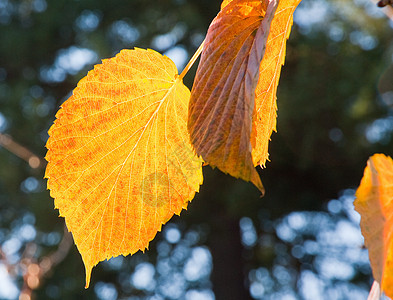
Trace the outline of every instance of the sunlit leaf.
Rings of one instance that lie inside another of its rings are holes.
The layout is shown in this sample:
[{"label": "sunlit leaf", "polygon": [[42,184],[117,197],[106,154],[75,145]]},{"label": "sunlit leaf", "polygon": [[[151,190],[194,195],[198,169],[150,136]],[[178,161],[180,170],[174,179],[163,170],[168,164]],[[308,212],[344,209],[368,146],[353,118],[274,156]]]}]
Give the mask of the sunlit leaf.
[{"label": "sunlit leaf", "polygon": [[134,49],[136,50],[124,50],[114,58],[105,60],[80,81],[72,96],[64,103],[56,115],[57,119],[49,132],[46,175],[49,189],[61,216],[65,217],[67,227],[71,231],[86,268],[86,285],[89,285],[91,269],[99,262],[114,256],[132,254],[139,250],[144,250],[164,224],[175,214],[179,214],[192,198],[202,182],[201,161],[194,155],[187,130],[187,111],[190,93],[178,77],[176,68],[171,60],[152,50]]},{"label": "sunlit leaf", "polygon": [[219,13],[210,26],[206,37],[204,47],[191,94],[188,125],[192,143],[198,155],[201,155],[206,162],[233,176],[251,181],[263,192],[263,187],[258,174],[253,165],[251,154],[251,134],[255,95],[255,90],[259,74],[259,65],[264,53],[269,29],[276,7],[275,2],[271,2],[267,11],[267,1],[235,1],[231,2]]},{"label": "sunlit leaf", "polygon": [[254,166],[264,166],[268,157],[268,145],[272,132],[276,130],[277,109],[276,98],[278,84],[281,72],[281,68],[284,63],[286,54],[286,42],[290,34],[293,22],[293,14],[296,8],[302,0],[280,0],[278,7],[271,25],[270,32],[267,42],[267,47],[262,61],[260,67],[260,75],[258,84],[256,90],[256,97],[255,101],[256,109],[256,114],[254,115],[255,137],[255,145],[252,152]]},{"label": "sunlit leaf", "polygon": [[263,192],[263,186],[254,167],[259,164],[263,166],[268,156],[267,145],[276,123],[276,91],[282,63],[285,56],[285,45],[292,23],[292,14],[300,0],[281,0],[277,8],[276,1],[269,0],[257,1],[232,0],[223,2],[221,11],[210,25],[191,94],[188,125],[192,143],[198,155],[201,155],[206,162],[233,176],[252,182]]},{"label": "sunlit leaf", "polygon": [[356,193],[355,208],[361,215],[361,219],[360,226],[365,240],[365,244],[368,249],[374,279],[379,283],[381,289],[388,297],[393,297],[393,238],[392,240],[393,227],[393,159],[382,154],[375,154],[368,160],[361,183]]},{"label": "sunlit leaf", "polygon": [[223,0],[222,4],[221,5],[221,10],[231,2],[234,0]]}]

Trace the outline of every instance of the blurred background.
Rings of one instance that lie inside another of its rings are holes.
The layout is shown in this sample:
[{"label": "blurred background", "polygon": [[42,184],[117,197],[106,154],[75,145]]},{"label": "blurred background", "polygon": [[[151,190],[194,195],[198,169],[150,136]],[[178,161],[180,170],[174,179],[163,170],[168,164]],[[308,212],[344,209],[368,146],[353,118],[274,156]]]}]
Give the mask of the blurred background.
[{"label": "blurred background", "polygon": [[[392,155],[393,138],[393,23],[371,0],[303,0],[294,14],[294,23],[278,91],[278,132],[273,134],[270,146],[270,161],[265,170],[259,170],[266,189],[266,196],[261,198],[257,189],[250,184],[234,179],[208,167],[203,168],[205,179],[200,192],[180,217],[174,217],[156,237],[146,252],[102,262],[93,271],[90,289],[84,290],[84,267],[80,256],[69,234],[64,232],[64,220],[59,217],[47,190],[44,176],[47,131],[53,122],[60,104],[68,98],[79,80],[101,59],[111,57],[124,48],[152,48],[172,58],[180,71],[202,41],[209,24],[219,10],[220,0],[0,0],[0,299],[56,299],[145,300],[180,299],[192,300],[259,299],[357,299],[366,299],[372,282],[368,258],[359,227],[359,216],[353,209],[354,192],[360,181],[368,157],[376,152]],[[191,88],[196,67],[185,78],[186,85]]]}]

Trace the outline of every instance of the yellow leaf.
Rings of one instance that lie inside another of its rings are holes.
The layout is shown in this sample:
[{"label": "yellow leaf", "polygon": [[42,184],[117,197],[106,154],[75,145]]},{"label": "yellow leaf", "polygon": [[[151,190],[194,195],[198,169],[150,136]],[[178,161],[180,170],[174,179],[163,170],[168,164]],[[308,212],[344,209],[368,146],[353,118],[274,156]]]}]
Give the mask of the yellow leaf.
[{"label": "yellow leaf", "polygon": [[382,154],[374,154],[368,161],[359,187],[356,192],[355,209],[361,214],[361,220],[360,224],[366,247],[368,248],[370,261],[374,278],[379,284],[381,289],[388,297],[393,297],[393,241],[392,237],[393,219],[393,159]]},{"label": "yellow leaf", "polygon": [[221,10],[231,2],[234,0],[223,0],[222,4],[221,5]]},{"label": "yellow leaf", "polygon": [[180,214],[181,210],[185,209],[202,182],[201,160],[194,155],[187,130],[187,110],[190,93],[178,77],[176,68],[171,60],[152,50],[122,50],[116,57],[104,61],[79,82],[71,97],[64,104],[56,115],[57,119],[49,131],[46,175],[49,189],[61,216],[65,217],[67,227],[71,231],[86,268],[86,286],[89,285],[91,270],[99,262],[114,256],[132,254],[139,250],[144,250],[164,224],[175,214]]},{"label": "yellow leaf", "polygon": [[262,183],[254,167],[259,164],[264,165],[267,155],[267,147],[271,132],[275,129],[276,115],[275,95],[281,67],[285,54],[285,44],[292,22],[292,14],[300,0],[280,0],[278,7],[275,0],[252,1],[232,0],[222,2],[222,9],[210,25],[191,94],[188,127],[192,143],[196,151],[206,162],[235,177],[251,181],[263,192]]},{"label": "yellow leaf", "polygon": [[273,20],[271,25],[270,32],[267,42],[267,47],[262,61],[260,67],[260,72],[259,81],[256,90],[256,97],[255,101],[256,107],[256,112],[254,116],[255,124],[254,122],[255,145],[252,152],[254,166],[259,165],[263,167],[268,159],[268,145],[272,132],[276,130],[277,107],[276,98],[277,88],[281,72],[281,68],[285,61],[286,49],[286,41],[289,37],[293,21],[293,13],[301,0],[280,0]]}]

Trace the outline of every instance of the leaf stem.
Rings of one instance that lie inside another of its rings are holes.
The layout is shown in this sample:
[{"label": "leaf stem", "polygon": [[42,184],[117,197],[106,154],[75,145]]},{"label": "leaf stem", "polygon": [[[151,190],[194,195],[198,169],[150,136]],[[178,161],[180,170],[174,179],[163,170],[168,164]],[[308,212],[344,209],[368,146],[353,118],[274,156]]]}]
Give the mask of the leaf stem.
[{"label": "leaf stem", "polygon": [[202,51],[204,44],[205,40],[204,40],[196,51],[187,64],[180,75],[179,75],[178,79],[181,80],[182,80],[192,66],[199,56]]}]

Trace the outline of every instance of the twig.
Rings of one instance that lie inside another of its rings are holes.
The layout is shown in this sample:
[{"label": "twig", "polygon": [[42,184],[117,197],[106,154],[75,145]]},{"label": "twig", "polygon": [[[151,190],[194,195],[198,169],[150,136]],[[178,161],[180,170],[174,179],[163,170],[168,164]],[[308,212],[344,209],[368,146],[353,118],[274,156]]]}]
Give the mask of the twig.
[{"label": "twig", "polygon": [[393,5],[393,0],[380,0],[377,4],[378,7],[384,7],[388,5]]},{"label": "twig", "polygon": [[53,268],[64,260],[69,252],[73,243],[72,236],[64,225],[64,235],[56,250],[38,261],[35,257],[37,249],[37,243],[31,243],[27,244],[22,256],[21,260],[14,264],[10,262],[0,246],[0,260],[7,269],[8,273],[12,276],[18,276],[22,271],[23,277],[23,285],[19,296],[19,300],[30,300],[34,298],[34,290],[38,288],[42,283],[45,277],[48,277]]},{"label": "twig", "polygon": [[63,237],[58,246],[57,250],[48,255],[44,257],[38,262],[34,256],[36,252],[37,246],[35,243],[28,244],[23,254],[21,261],[18,263],[23,271],[23,277],[24,281],[19,298],[19,300],[29,300],[33,299],[33,291],[39,287],[42,283],[44,278],[48,276],[50,272],[53,268],[64,260],[68,253],[73,243],[71,234],[70,234],[67,229],[64,225],[64,233]]},{"label": "twig", "polygon": [[36,155],[28,149],[25,147],[16,142],[8,135],[1,133],[0,134],[0,146],[8,150],[15,155],[26,161],[30,166],[32,169],[43,168],[46,164],[46,163],[43,159]]},{"label": "twig", "polygon": [[393,22],[393,11],[392,0],[370,0],[373,2],[378,6],[382,8],[382,10],[388,18],[390,18]]}]

